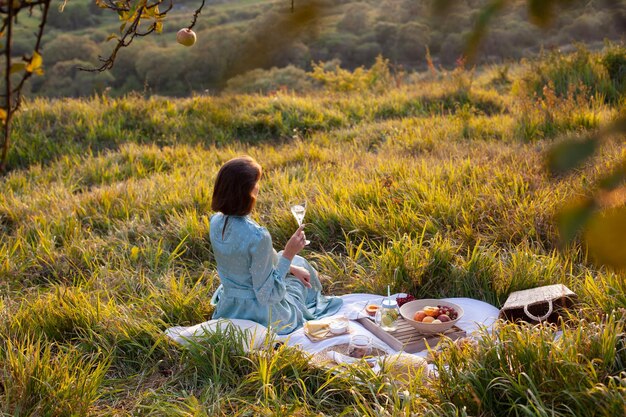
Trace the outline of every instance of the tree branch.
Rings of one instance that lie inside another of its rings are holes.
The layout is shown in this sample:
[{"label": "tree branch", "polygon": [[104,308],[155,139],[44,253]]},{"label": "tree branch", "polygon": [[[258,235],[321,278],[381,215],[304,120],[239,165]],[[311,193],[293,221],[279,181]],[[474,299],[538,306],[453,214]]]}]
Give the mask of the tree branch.
[{"label": "tree branch", "polygon": [[141,37],[146,36],[152,33],[156,30],[157,24],[155,23],[157,22],[153,23],[147,31],[143,32],[136,32],[133,37],[136,36],[137,36]]},{"label": "tree branch", "polygon": [[[42,15],[38,30],[36,34],[36,42],[34,48],[34,53],[40,54],[41,43],[44,31],[47,21],[51,0],[45,0],[42,2],[43,8]],[[32,72],[25,71],[23,76],[19,83],[12,92],[16,94],[16,102],[15,109],[17,109],[21,103],[22,97],[21,91],[26,81],[32,76]]]},{"label": "tree branch", "polygon": [[[90,72],[103,72],[112,68],[114,64],[117,54],[121,48],[129,46],[131,44],[135,37],[144,37],[156,31],[158,22],[156,20],[145,32],[138,32],[139,27],[144,13],[146,10],[150,10],[163,3],[164,0],[157,0],[153,3],[144,5],[136,12],[136,16],[126,30],[121,38],[118,38],[117,43],[107,58],[99,57],[102,64],[101,66],[92,68],[78,67],[79,70]],[[163,17],[172,9],[173,5],[172,0],[170,0],[168,7],[163,11],[159,12],[157,15],[159,18]],[[107,0],[106,6],[111,9],[125,12],[130,10],[130,7],[117,9],[113,7],[109,7],[111,3],[110,0]]]},{"label": "tree branch", "polygon": [[108,9],[118,12],[125,12],[130,11],[130,7],[129,7],[127,2],[125,6],[119,6],[121,5],[117,4],[110,0],[103,0],[101,3],[105,5]]},{"label": "tree branch", "polygon": [[5,74],[5,90],[6,94],[5,101],[6,101],[4,110],[6,114],[3,127],[4,139],[2,147],[2,153],[0,157],[0,172],[2,173],[6,172],[6,160],[8,155],[8,151],[10,143],[10,132],[12,112],[11,93],[11,82],[10,71],[12,63],[11,56],[12,33],[14,10],[12,1],[10,1],[8,5],[8,15],[6,23],[7,37],[7,42],[4,51],[6,63]]},{"label": "tree branch", "polygon": [[205,0],[202,0],[202,2],[198,9],[195,10],[190,26],[187,28],[191,30],[195,25],[198,17],[205,4]]},{"label": "tree branch", "polygon": [[[32,7],[44,4],[47,0],[37,0],[35,1],[19,3],[13,2],[13,6],[12,13],[13,16],[17,16],[20,11],[24,9],[32,9]],[[0,14],[8,14],[9,12],[8,6],[8,2],[3,2],[0,6]]]},{"label": "tree branch", "polygon": [[118,41],[116,45],[111,53],[108,58],[99,58],[103,64],[99,67],[95,68],[89,68],[79,67],[79,70],[90,72],[101,72],[108,70],[112,68],[117,54],[122,47],[126,47],[131,44],[133,39],[137,34],[136,30],[141,20],[143,10],[139,10],[135,18],[122,37],[118,39]]}]

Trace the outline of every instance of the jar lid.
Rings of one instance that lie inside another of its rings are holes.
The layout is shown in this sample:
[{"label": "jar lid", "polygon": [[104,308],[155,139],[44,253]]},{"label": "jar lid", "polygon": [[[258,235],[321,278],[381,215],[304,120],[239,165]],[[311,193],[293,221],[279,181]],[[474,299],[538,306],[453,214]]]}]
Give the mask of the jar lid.
[{"label": "jar lid", "polygon": [[385,308],[396,308],[397,306],[397,301],[394,299],[384,299],[382,303],[382,307]]}]

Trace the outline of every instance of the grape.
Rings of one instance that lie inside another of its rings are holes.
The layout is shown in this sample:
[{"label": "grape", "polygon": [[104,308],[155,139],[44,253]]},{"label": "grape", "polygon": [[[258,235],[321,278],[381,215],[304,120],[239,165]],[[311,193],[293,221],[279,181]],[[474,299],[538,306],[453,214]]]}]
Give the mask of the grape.
[{"label": "grape", "polygon": [[407,294],[406,296],[402,297],[397,297],[396,300],[398,304],[399,307],[408,302],[415,300],[414,296]]},{"label": "grape", "polygon": [[452,320],[454,320],[458,318],[458,314],[456,310],[453,307],[441,305],[437,305],[440,310],[440,314],[446,314]]}]

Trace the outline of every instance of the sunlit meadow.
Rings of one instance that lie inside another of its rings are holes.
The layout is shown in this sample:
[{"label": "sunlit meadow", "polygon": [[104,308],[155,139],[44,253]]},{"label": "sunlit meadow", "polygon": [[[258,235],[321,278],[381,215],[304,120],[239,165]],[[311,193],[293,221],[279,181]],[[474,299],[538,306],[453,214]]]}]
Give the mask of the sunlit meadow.
[{"label": "sunlit meadow", "polygon": [[[300,96],[284,92],[269,96],[194,97],[186,99],[102,96],[80,100],[34,100],[26,103],[15,123],[16,141],[8,162],[13,170],[0,181],[0,413],[4,415],[153,415],[176,416],[340,415],[519,416],[617,416],[626,414],[626,275],[592,263],[580,242],[561,248],[554,219],[565,203],[589,192],[597,176],[626,153],[622,140],[607,141],[600,156],[572,175],[556,178],[546,174],[545,153],[566,135],[580,135],[613,119],[623,107],[623,98],[609,96],[610,81],[602,91],[592,91],[577,77],[577,60],[554,56],[542,67],[537,63],[419,75],[400,86],[357,92],[327,91]],[[189,325],[211,319],[210,297],[219,283],[208,237],[212,184],[219,165],[239,154],[251,154],[265,168],[255,218],[268,229],[280,249],[297,226],[287,206],[295,197],[308,199],[307,236],[313,243],[303,251],[331,281],[325,283],[327,293],[401,291],[420,297],[472,297],[500,307],[512,291],[561,282],[577,293],[580,301],[557,343],[553,328],[504,325],[492,336],[484,334],[476,346],[450,344],[433,358],[440,376],[399,386],[365,368],[338,374],[310,365],[305,354],[291,347],[244,354],[238,333],[227,329],[187,349],[164,338],[163,330],[172,325]],[[532,95],[538,69],[553,82]]]}]

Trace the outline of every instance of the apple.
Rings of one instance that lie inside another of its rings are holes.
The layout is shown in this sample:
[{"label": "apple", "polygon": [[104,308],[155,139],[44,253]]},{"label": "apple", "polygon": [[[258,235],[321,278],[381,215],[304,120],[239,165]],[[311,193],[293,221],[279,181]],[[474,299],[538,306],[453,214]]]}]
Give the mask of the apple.
[{"label": "apple", "polygon": [[185,27],[177,32],[176,38],[177,42],[183,45],[188,47],[194,45],[196,41],[196,35],[194,31]]}]

